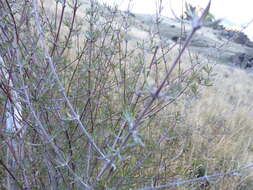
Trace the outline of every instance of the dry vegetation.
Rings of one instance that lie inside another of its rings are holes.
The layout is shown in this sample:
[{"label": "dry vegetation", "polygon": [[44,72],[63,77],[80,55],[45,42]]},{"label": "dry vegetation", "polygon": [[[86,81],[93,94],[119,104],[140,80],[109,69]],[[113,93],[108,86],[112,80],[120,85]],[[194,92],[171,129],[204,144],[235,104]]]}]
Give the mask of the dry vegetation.
[{"label": "dry vegetation", "polygon": [[[159,29],[163,22],[158,13],[155,25],[147,25],[129,14],[120,12],[115,9],[99,5],[94,0],[80,2],[76,0],[66,1],[51,1],[47,0],[17,1],[5,0],[0,2],[1,14],[0,55],[3,59],[1,67],[1,112],[3,116],[0,134],[0,188],[9,190],[18,189],[85,189],[89,190],[120,189],[176,189],[180,190],[193,189],[228,189],[250,190],[252,186],[252,168],[241,169],[251,164],[253,147],[252,137],[253,131],[252,83],[253,74],[240,69],[216,62],[187,48],[182,50],[186,42],[165,42]],[[14,131],[6,131],[6,123],[11,114],[14,119]],[[18,119],[13,110],[18,110],[22,119]],[[21,103],[22,111],[17,109],[17,103]],[[15,129],[17,123],[21,125],[21,129]],[[193,33],[199,28],[193,25]],[[179,62],[174,62],[179,55]]]}]

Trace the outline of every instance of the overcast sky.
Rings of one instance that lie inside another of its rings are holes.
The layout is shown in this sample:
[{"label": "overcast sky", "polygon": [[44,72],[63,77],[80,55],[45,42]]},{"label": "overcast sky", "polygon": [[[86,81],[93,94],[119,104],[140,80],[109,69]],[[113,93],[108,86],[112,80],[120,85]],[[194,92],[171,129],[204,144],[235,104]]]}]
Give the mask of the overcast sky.
[{"label": "overcast sky", "polygon": [[[212,0],[212,3],[210,12],[215,15],[216,18],[220,18],[228,20],[233,23],[239,27],[245,25],[253,19],[253,0]],[[174,11],[180,15],[182,4],[186,1],[196,6],[204,7],[208,4],[208,0],[163,0],[163,5],[164,9],[162,14],[166,16],[173,17],[170,10],[172,6]],[[131,11],[137,13],[143,13],[154,14],[156,9],[156,4],[157,0],[132,0],[131,7]],[[105,2],[109,4],[113,4],[115,3],[119,4],[119,8],[122,10],[127,10],[129,0],[98,0],[101,2]],[[253,24],[251,24],[245,31],[252,40],[253,38]]]}]

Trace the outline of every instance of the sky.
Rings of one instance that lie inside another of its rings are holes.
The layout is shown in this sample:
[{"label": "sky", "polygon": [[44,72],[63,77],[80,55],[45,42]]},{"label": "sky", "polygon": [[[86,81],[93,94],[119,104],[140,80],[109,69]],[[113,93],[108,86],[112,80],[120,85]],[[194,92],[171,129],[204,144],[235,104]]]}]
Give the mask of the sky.
[{"label": "sky", "polygon": [[[239,29],[239,30],[253,19],[253,0],[212,0],[210,12],[218,19],[224,19],[228,24],[228,20],[232,25],[233,23],[233,28]],[[162,15],[170,17],[174,17],[171,12],[171,7],[179,17],[182,9],[182,5],[186,2],[190,3],[195,6],[199,6],[204,8],[208,4],[208,0],[162,0],[163,4],[163,10]],[[156,2],[160,0],[131,0],[131,4],[130,8],[131,12],[136,13],[141,13],[154,14],[156,10]],[[127,10],[129,0],[100,0],[98,1],[107,3],[111,5],[115,4],[115,3],[119,5],[119,9],[123,10]],[[243,31],[253,40],[253,22],[248,28]]]}]

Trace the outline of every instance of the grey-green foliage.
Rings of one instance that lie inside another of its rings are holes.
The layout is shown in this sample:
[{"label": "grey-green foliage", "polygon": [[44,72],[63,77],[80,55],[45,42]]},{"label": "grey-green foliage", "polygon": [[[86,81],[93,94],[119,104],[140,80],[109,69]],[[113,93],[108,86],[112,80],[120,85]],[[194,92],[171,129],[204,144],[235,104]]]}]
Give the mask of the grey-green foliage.
[{"label": "grey-green foliage", "polygon": [[[14,46],[13,40],[3,42],[0,47],[5,50],[0,52],[7,64],[7,68],[12,77],[16,77],[15,84],[15,89],[20,95],[23,108],[23,122],[26,127],[26,132],[23,140],[25,157],[20,162],[20,167],[13,171],[17,180],[24,188],[37,189],[86,189],[90,188],[95,190],[114,189],[126,190],[159,185],[169,183],[189,176],[188,169],[196,170],[188,157],[194,160],[203,160],[205,167],[208,161],[196,154],[190,137],[195,132],[185,120],[193,98],[197,102],[199,89],[204,86],[211,86],[211,66],[202,66],[197,58],[181,60],[191,62],[188,69],[177,67],[178,62],[174,60],[176,50],[168,44],[164,45],[159,32],[153,30],[163,24],[163,19],[157,19],[157,26],[150,26],[144,23],[143,27],[150,28],[148,39],[140,40],[131,38],[131,28],[139,26],[140,22],[133,17],[121,12],[114,8],[104,8],[92,0],[85,4],[85,8],[79,7],[79,0],[67,1],[62,0],[57,3],[53,13],[44,7],[51,5],[39,4],[38,14],[41,22],[36,21],[34,16],[26,16],[35,14],[34,5],[28,1],[11,2],[10,7],[14,9],[17,5],[21,9],[13,15],[4,3],[6,13],[4,18],[5,28],[1,28],[0,39],[8,38],[14,40],[15,30],[18,35],[18,46]],[[0,159],[3,159],[10,134],[2,133],[1,138],[2,147]],[[0,175],[1,183],[5,183],[6,170],[1,164]],[[188,6],[188,19],[195,18],[194,7]],[[4,102],[9,98],[7,90],[3,95],[0,100]],[[8,87],[8,81],[1,80],[1,88]],[[12,15],[20,26],[15,29]],[[18,52],[20,56],[19,63],[15,58]],[[40,43],[43,36],[45,48]],[[82,126],[90,136],[84,134]],[[41,24],[42,32],[37,30]],[[48,136],[43,133],[42,128],[47,132]],[[195,29],[199,29],[198,21]],[[55,70],[50,67],[52,62]],[[182,51],[176,57],[181,57]],[[24,72],[22,76],[19,69]],[[210,16],[209,21],[214,21]]]}]

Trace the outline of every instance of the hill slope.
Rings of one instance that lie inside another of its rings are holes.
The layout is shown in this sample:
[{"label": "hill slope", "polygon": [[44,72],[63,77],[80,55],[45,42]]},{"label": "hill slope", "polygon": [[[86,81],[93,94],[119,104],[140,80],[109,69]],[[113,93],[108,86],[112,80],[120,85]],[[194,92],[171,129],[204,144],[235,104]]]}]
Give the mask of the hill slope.
[{"label": "hill slope", "polygon": [[[252,43],[240,32],[226,30],[220,25],[217,29],[202,27],[194,36],[188,47],[183,48],[192,26],[186,23],[183,24],[169,18],[123,12],[111,7],[98,4],[95,0],[52,1],[48,0],[19,1],[4,1],[0,7],[0,37],[1,79],[0,86],[1,136],[0,163],[0,189],[50,189],[125,190],[134,189],[138,190],[175,188],[179,190],[196,189],[225,189],[252,190],[252,167],[241,169],[252,163],[253,139],[252,101],[253,97]],[[8,119],[9,132],[6,125]]]}]

